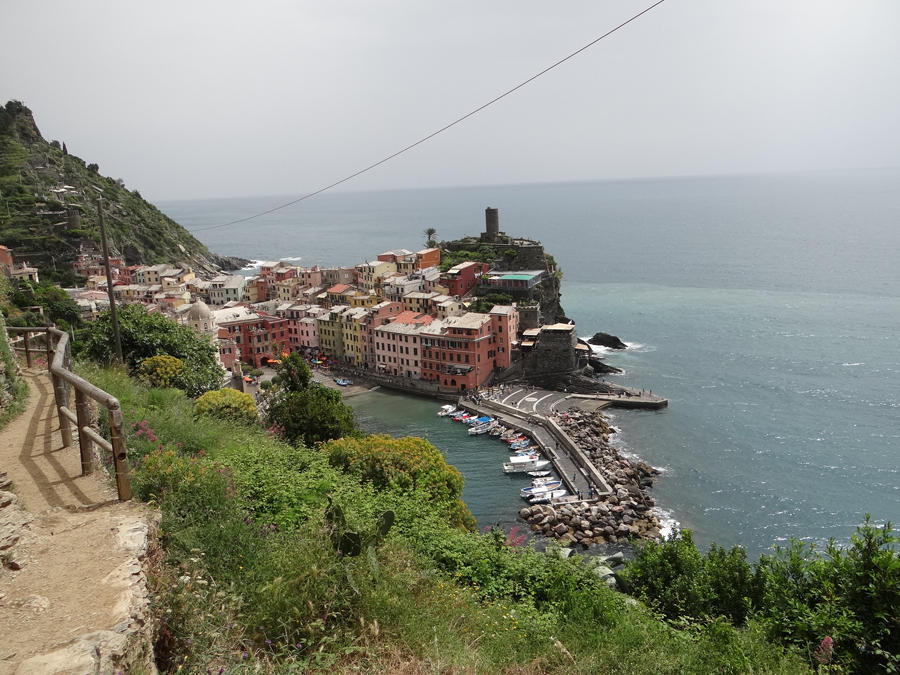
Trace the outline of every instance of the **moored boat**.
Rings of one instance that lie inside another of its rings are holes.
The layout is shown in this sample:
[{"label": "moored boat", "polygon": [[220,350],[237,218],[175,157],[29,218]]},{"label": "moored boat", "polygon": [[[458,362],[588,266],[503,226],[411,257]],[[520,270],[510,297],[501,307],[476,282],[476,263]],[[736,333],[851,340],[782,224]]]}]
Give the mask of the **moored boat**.
[{"label": "moored boat", "polygon": [[554,499],[566,496],[568,494],[566,489],[560,489],[558,490],[550,491],[537,495],[528,500],[531,504],[547,503]]},{"label": "moored boat", "polygon": [[480,423],[475,425],[468,430],[469,435],[477,435],[487,433],[491,431],[497,424],[496,420],[490,419],[486,422]]},{"label": "moored boat", "polygon": [[532,452],[530,453],[526,453],[519,455],[510,456],[510,463],[523,463],[537,459],[541,456],[538,453]]},{"label": "moored boat", "polygon": [[559,489],[563,482],[558,480],[557,481],[549,482],[545,484],[529,486],[521,489],[519,494],[524,498],[528,498],[539,495],[545,492],[551,492],[554,490]]},{"label": "moored boat", "polygon": [[531,471],[544,469],[550,465],[549,460],[533,460],[526,462],[511,462],[503,463],[502,468],[503,472],[508,473],[528,472]]},{"label": "moored boat", "polygon": [[451,404],[447,404],[442,406],[440,410],[437,414],[439,417],[454,416],[461,413],[461,411],[457,409],[455,405]]}]

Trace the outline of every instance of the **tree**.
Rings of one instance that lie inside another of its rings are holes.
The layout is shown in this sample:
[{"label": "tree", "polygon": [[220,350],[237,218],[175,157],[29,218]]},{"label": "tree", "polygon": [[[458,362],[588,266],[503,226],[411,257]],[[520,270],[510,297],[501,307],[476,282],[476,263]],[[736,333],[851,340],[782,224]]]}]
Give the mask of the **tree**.
[{"label": "tree", "polygon": [[358,434],[354,412],[352,408],[344,404],[340,393],[317,383],[298,391],[283,390],[275,394],[268,407],[266,418],[268,425],[282,428],[284,437],[294,445],[303,444],[310,448],[317,443]]},{"label": "tree", "polygon": [[[148,314],[144,305],[132,304],[119,308],[118,314],[123,354],[126,364],[134,373],[144,360],[159,355],[168,355],[181,360],[185,366],[173,384],[194,398],[207,391],[221,388],[224,373],[218,362],[216,348],[206,339],[197,335],[190,327],[180,325],[161,314]],[[107,310],[90,327],[84,346],[83,354],[93,360],[106,363],[112,359],[115,347],[110,314]]]},{"label": "tree", "polygon": [[275,369],[277,374],[278,382],[285,391],[301,391],[307,388],[312,378],[312,374],[310,370],[299,353],[295,352],[281,359],[281,363],[276,365]]},{"label": "tree", "polygon": [[437,245],[437,242],[433,239],[437,231],[434,227],[429,227],[424,230],[424,234],[426,238],[426,246],[433,247]]}]

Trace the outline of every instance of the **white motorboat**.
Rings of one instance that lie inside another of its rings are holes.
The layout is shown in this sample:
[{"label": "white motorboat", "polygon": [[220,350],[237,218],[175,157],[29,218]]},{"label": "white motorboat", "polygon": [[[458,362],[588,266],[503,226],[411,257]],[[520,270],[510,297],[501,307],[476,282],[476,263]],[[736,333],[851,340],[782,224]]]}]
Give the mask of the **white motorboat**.
[{"label": "white motorboat", "polygon": [[560,490],[549,491],[542,493],[531,498],[529,502],[533,504],[546,503],[550,502],[551,500],[566,496],[568,491],[564,489],[558,489]]},{"label": "white motorboat", "polygon": [[462,411],[457,410],[456,406],[451,404],[443,405],[440,410],[437,414],[440,417],[454,416],[460,413]]},{"label": "white motorboat", "polygon": [[533,460],[526,462],[513,462],[503,463],[502,467],[504,473],[512,473],[525,472],[544,469],[550,465],[550,460]]},{"label": "white motorboat", "polygon": [[479,418],[468,430],[469,435],[476,435],[489,432],[497,423],[496,421],[488,417]]},{"label": "white motorboat", "polygon": [[552,473],[549,471],[533,471],[528,473],[528,475],[537,478],[548,477]]},{"label": "white motorboat", "polygon": [[541,485],[535,485],[523,488],[520,491],[520,495],[524,498],[528,498],[540,495],[546,492],[551,492],[562,487],[562,481],[557,480]]},{"label": "white motorboat", "polygon": [[524,463],[535,460],[539,459],[540,455],[537,453],[532,452],[525,454],[512,456],[511,455],[509,459],[510,463]]}]

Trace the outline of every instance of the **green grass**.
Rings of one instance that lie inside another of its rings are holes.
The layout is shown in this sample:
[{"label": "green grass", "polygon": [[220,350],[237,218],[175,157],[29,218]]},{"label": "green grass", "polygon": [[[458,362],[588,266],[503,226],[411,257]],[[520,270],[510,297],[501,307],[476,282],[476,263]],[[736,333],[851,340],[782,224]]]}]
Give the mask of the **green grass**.
[{"label": "green grass", "polygon": [[[159,547],[152,555],[152,611],[158,627],[157,655],[162,672],[285,673],[296,672],[473,673],[806,673],[803,661],[769,644],[753,623],[742,631],[717,620],[677,631],[635,601],[613,591],[579,562],[506,545],[504,533],[470,534],[448,526],[424,494],[380,488],[332,468],[324,452],[287,446],[260,430],[193,416],[193,402],[174,390],[151,390],[130,381],[124,372],[85,366],[79,372],[120,399],[129,424],[127,433],[136,493],[162,510]],[[342,506],[348,528],[365,531],[385,508],[396,512],[396,523],[385,541],[352,558],[336,553],[333,528],[323,514],[329,499]]]}]

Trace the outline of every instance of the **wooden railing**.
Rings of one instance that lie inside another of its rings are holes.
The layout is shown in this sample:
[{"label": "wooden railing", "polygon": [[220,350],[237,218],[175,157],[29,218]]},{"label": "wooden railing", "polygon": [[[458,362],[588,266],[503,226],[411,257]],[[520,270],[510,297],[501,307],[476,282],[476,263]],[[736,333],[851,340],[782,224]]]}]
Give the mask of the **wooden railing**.
[{"label": "wooden railing", "polygon": [[[131,500],[131,492],[124,432],[124,419],[119,400],[72,372],[69,336],[66,332],[50,327],[6,327],[9,334],[23,334],[22,347],[14,345],[16,351],[24,351],[27,367],[31,367],[36,354],[46,353],[48,367],[51,377],[63,445],[70,448],[73,444],[73,423],[77,432],[83,476],[93,472],[93,458],[94,444],[111,454],[113,459],[118,496],[122,500]],[[107,408],[111,440],[106,440],[91,427],[90,398]],[[75,413],[70,408],[70,390],[74,390]],[[36,336],[39,344],[32,344]],[[55,347],[52,341],[56,338]]]}]

